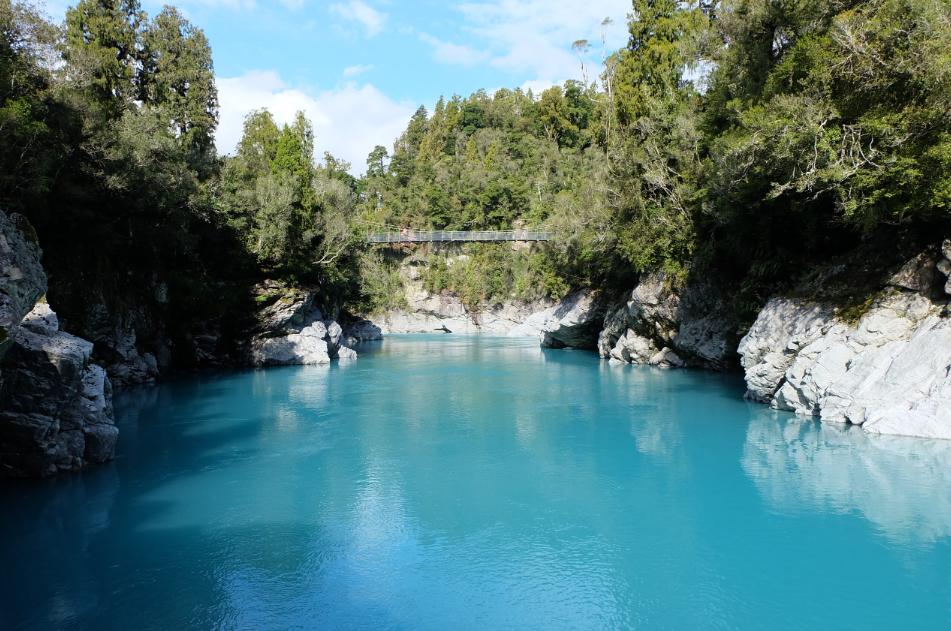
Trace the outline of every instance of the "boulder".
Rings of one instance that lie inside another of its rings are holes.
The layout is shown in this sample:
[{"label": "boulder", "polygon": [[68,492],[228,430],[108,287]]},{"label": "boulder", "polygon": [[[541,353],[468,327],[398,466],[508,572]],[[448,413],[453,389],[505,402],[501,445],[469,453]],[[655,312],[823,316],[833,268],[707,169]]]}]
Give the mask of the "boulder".
[{"label": "boulder", "polygon": [[343,337],[343,329],[336,321],[330,320],[325,320],[324,322],[328,344],[331,347],[335,349],[340,347]]},{"label": "boulder", "polygon": [[39,335],[53,336],[59,331],[59,322],[56,313],[52,311],[48,303],[39,301],[20,323],[21,327]]},{"label": "boulder", "polygon": [[[250,363],[255,366],[290,365],[311,365],[328,364],[339,356],[346,340],[343,328],[334,319],[325,317],[322,311],[313,305],[317,290],[289,286],[273,281],[267,281],[255,288],[256,300],[264,305],[257,315],[257,324],[252,334],[249,350]],[[356,353],[349,350],[344,352],[348,359],[355,357]]]},{"label": "boulder", "polygon": [[[599,339],[599,352],[602,357],[607,357],[613,361],[638,364],[647,364],[660,351],[652,339],[639,334],[633,329],[626,328],[626,316],[615,316],[615,323],[619,318],[624,324],[623,333],[618,337],[605,338],[606,327]],[[613,339],[613,343],[604,341],[606,339]]]},{"label": "boulder", "polygon": [[343,361],[349,361],[356,360],[358,356],[356,351],[351,348],[345,346],[341,346],[337,351],[337,356],[338,360]]},{"label": "boulder", "polygon": [[252,363],[257,366],[278,365],[302,365],[329,364],[331,360],[330,350],[327,340],[327,328],[322,321],[316,320],[295,333],[290,333],[273,337],[260,337],[252,341]]},{"label": "boulder", "polygon": [[906,262],[887,282],[890,286],[928,295],[935,286],[938,280],[937,266],[939,262],[936,254],[930,251],[926,251],[919,254]]},{"label": "boulder", "polygon": [[383,339],[383,333],[380,327],[369,320],[362,319],[348,323],[343,329],[343,341],[346,346],[352,347],[368,341],[378,341]]},{"label": "boulder", "polygon": [[333,320],[323,318],[322,312],[318,309],[312,309],[309,314],[299,314],[288,320],[284,320],[283,329],[262,332],[251,340],[250,351],[250,362],[256,366],[283,365],[307,365],[328,364],[334,359],[341,358],[349,360],[356,359],[357,352],[347,346],[344,331],[340,324]]},{"label": "boulder", "polygon": [[686,363],[671,349],[666,347],[654,355],[648,360],[648,364],[655,367],[666,368],[682,368],[686,366]]}]

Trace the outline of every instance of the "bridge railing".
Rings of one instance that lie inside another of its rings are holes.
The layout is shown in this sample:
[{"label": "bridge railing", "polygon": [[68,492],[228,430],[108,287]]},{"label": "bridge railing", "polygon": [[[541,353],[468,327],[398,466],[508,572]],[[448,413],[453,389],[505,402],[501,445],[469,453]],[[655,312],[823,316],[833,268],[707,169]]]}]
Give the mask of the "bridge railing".
[{"label": "bridge railing", "polygon": [[512,241],[550,241],[553,237],[553,233],[547,231],[527,230],[497,231],[434,231],[402,230],[376,233],[372,233],[367,236],[367,243],[408,243],[431,242],[489,242]]}]

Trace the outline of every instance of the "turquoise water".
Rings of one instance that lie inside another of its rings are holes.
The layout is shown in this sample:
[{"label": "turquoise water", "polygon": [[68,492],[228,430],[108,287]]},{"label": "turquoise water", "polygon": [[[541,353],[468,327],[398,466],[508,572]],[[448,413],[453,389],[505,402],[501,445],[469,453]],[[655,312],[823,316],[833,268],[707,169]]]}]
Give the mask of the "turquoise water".
[{"label": "turquoise water", "polygon": [[116,403],[122,432],[117,462],[77,477],[0,486],[0,629],[501,629],[505,628],[780,629],[947,629],[951,623],[951,443],[877,437],[796,420],[742,400],[739,379],[713,374],[606,365],[590,353],[540,350],[529,341],[446,337],[393,337],[351,365],[281,369],[191,378],[122,396]]}]

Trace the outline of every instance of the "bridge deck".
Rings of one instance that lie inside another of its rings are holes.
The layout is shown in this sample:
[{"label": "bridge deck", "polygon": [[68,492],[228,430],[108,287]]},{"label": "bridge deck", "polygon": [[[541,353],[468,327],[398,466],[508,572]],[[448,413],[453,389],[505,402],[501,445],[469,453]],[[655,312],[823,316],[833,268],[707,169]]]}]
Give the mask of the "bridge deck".
[{"label": "bridge deck", "polygon": [[531,241],[548,241],[552,239],[552,233],[544,231],[523,230],[503,231],[427,231],[407,230],[368,234],[367,243],[410,243],[433,242],[491,242],[514,241],[526,242]]}]

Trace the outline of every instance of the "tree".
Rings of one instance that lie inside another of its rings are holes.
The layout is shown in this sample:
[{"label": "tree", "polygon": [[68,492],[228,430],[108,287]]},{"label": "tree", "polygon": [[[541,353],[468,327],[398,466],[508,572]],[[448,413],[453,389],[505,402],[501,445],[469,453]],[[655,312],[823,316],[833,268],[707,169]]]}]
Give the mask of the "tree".
[{"label": "tree", "polygon": [[147,104],[160,109],[171,121],[176,135],[187,151],[192,166],[204,168],[213,157],[213,143],[218,114],[218,103],[210,47],[202,31],[194,28],[175,8],[165,7],[146,29],[144,35],[145,61],[143,69],[143,84]]},{"label": "tree", "polygon": [[580,66],[581,66],[582,78],[584,85],[588,84],[587,70],[585,64],[585,57],[590,51],[591,46],[587,39],[579,39],[572,43],[572,48],[579,60]]},{"label": "tree", "polygon": [[269,111],[264,109],[251,112],[245,118],[242,137],[237,148],[237,156],[250,175],[257,176],[270,171],[272,161],[276,158],[278,144],[281,136],[281,132]]},{"label": "tree", "polygon": [[147,60],[142,41],[142,32],[147,19],[137,0],[80,0],[76,6],[67,10],[65,53],[73,82],[88,87],[95,101],[110,114],[133,105],[144,97],[140,69]]},{"label": "tree", "polygon": [[422,140],[426,133],[428,122],[428,113],[425,107],[420,106],[411,118],[406,130],[394,144],[393,158],[390,164],[390,170],[401,183],[407,183],[413,175],[416,167],[416,161]]},{"label": "tree", "polygon": [[644,101],[651,94],[681,88],[684,69],[694,64],[706,31],[709,27],[709,19],[696,3],[682,3],[675,0],[633,0],[633,15],[628,24],[629,40],[627,47],[621,51],[614,78],[616,110],[622,124],[631,123],[645,111]]},{"label": "tree", "polygon": [[4,149],[0,154],[0,204],[7,208],[19,208],[26,202],[23,198],[46,192],[61,156],[55,149],[56,130],[52,129],[48,121],[52,98],[50,91],[51,73],[41,67],[56,42],[56,31],[31,8],[5,0],[0,0],[0,146]]},{"label": "tree", "polygon": [[386,161],[389,157],[387,149],[381,145],[376,145],[374,149],[369,153],[367,160],[367,168],[366,177],[383,177],[386,173]]},{"label": "tree", "polygon": [[611,203],[615,210],[619,234],[619,248],[638,271],[661,268],[681,276],[692,259],[696,241],[695,218],[700,209],[700,200],[697,194],[702,138],[698,125],[700,100],[688,81],[684,80],[684,70],[694,64],[710,22],[698,5],[667,0],[633,0],[634,11],[628,24],[629,43],[621,52],[615,77],[614,105],[621,131],[610,149],[614,195]]}]

